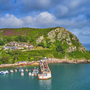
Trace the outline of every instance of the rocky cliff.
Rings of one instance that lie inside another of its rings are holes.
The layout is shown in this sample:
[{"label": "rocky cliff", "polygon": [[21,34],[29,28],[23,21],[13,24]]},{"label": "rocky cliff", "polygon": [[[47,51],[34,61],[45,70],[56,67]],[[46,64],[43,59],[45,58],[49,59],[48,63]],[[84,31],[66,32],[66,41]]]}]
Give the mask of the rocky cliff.
[{"label": "rocky cliff", "polygon": [[82,45],[77,37],[73,34],[64,28],[60,27],[58,27],[54,29],[47,33],[47,37],[44,37],[44,35],[40,36],[36,41],[37,44],[41,43],[45,43],[48,38],[49,41],[47,42],[51,43],[51,47],[53,43],[54,44],[58,41],[59,41],[63,48],[63,44],[67,44],[66,52],[67,51],[68,52],[72,52],[77,50],[82,51],[86,51],[86,48]]}]

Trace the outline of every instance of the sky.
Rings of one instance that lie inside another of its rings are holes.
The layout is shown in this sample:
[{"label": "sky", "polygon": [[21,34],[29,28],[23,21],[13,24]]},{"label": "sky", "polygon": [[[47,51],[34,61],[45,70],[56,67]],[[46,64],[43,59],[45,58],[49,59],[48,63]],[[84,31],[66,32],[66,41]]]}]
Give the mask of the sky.
[{"label": "sky", "polygon": [[0,28],[20,28],[24,27],[37,28],[41,28],[58,27],[63,27],[70,31],[71,32],[78,37],[81,43],[85,44],[90,43],[90,0],[0,0]]}]

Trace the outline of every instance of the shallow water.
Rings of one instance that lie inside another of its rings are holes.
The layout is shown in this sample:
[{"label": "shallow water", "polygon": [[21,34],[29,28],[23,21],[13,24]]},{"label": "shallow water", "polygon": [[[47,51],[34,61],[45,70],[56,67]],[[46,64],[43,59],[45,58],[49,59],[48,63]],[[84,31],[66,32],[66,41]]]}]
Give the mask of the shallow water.
[{"label": "shallow water", "polygon": [[[52,73],[52,78],[48,80],[38,80],[37,77],[28,76],[28,72],[24,71],[24,75],[25,76],[21,76],[21,74],[18,70],[18,72],[11,73],[4,75],[0,75],[0,90],[90,90],[90,64],[49,64],[50,69]],[[34,66],[26,66],[22,68],[25,70],[26,68],[30,69],[34,68]],[[12,68],[0,68],[0,70],[9,70]],[[37,66],[36,66],[36,67],[40,68]],[[15,69],[14,67],[13,70]]]}]

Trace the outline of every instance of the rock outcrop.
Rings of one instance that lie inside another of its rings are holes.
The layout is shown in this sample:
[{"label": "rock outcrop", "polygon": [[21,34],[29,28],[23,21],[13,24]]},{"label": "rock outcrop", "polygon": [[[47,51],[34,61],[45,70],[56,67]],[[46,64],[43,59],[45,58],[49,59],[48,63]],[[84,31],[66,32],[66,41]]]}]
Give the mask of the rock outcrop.
[{"label": "rock outcrop", "polygon": [[47,38],[51,40],[49,42],[52,44],[54,44],[54,42],[59,41],[62,43],[62,47],[65,42],[68,46],[67,51],[68,52],[72,52],[77,50],[82,51],[86,51],[85,47],[81,44],[78,38],[73,34],[64,28],[60,27],[58,27],[54,29],[47,33],[47,37],[41,36],[36,40],[36,43],[40,43],[44,40],[42,39],[46,40],[44,39]]}]

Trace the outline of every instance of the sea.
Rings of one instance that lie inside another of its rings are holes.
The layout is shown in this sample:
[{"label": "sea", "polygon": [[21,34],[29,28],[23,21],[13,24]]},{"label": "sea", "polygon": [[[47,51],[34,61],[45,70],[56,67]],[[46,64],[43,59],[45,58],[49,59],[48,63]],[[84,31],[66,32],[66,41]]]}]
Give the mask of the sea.
[{"label": "sea", "polygon": [[[68,64],[62,63],[64,64],[57,63],[59,64],[49,64],[49,67],[51,71],[52,77],[51,79],[47,80],[38,80],[37,76],[30,76],[28,75],[29,71],[24,71],[24,76],[21,76],[21,72],[19,72],[19,69],[16,73],[14,70],[14,73],[4,74],[6,75],[0,75],[0,90],[90,90],[90,64]],[[39,66],[25,66],[21,67],[25,70],[26,68],[29,69],[33,69],[34,67],[39,68]],[[0,72],[2,70],[6,70],[10,71],[10,69],[16,70],[15,69],[18,67],[12,67],[14,68],[9,67],[11,68],[0,68]]]}]

